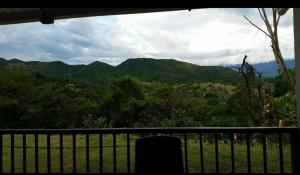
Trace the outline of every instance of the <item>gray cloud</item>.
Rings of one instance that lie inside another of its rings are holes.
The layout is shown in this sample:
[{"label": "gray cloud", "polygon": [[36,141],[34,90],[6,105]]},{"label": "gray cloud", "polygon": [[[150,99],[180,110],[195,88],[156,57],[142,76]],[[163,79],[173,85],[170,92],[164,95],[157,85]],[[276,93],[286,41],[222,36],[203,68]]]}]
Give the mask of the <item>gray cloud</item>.
[{"label": "gray cloud", "polygon": [[[212,65],[240,63],[239,55],[252,54],[254,58],[263,55],[264,60],[272,58],[272,52],[266,53],[265,48],[258,48],[261,42],[260,36],[254,28],[244,19],[242,15],[246,15],[262,26],[262,24],[258,17],[257,9],[201,9],[199,10],[155,13],[132,15],[122,15],[109,18],[115,18],[112,22],[105,17],[96,17],[77,19],[61,20],[57,21],[52,25],[43,25],[39,23],[32,23],[13,25],[0,26],[0,57],[11,58],[19,58],[25,60],[39,60],[43,61],[60,60],[70,64],[86,64],[96,61],[101,61],[109,64],[116,65],[129,58],[144,57],[167,58],[172,58],[197,64],[207,64]],[[289,55],[293,55],[293,48],[290,39],[293,33],[289,33],[292,23],[292,10],[290,10],[281,20],[280,26],[284,33],[282,37],[284,40],[282,46],[283,51]]]},{"label": "gray cloud", "polygon": [[223,8],[225,9],[221,9],[228,13],[239,15],[247,15],[251,16],[256,15],[254,14],[258,11],[257,10],[256,8]]},{"label": "gray cloud", "polygon": [[[23,59],[30,58],[34,60],[38,60],[49,59],[54,60],[56,59],[71,63],[74,63],[73,59],[77,57],[94,57],[94,59],[101,57],[126,57],[131,56],[132,50],[126,49],[126,43],[118,42],[118,37],[123,31],[113,30],[103,24],[96,24],[90,19],[86,19],[84,20],[74,20],[64,24],[60,22],[51,26],[45,26],[38,23],[31,23],[19,25],[3,26],[0,27],[0,36],[5,36],[0,43],[0,53],[5,57],[17,57]],[[87,59],[87,61],[92,61],[91,59]]]}]

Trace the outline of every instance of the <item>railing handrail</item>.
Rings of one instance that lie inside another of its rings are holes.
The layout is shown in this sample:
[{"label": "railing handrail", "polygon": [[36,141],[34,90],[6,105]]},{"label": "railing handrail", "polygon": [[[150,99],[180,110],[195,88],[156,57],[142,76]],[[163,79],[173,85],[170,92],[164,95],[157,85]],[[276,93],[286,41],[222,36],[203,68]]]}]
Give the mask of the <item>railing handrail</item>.
[{"label": "railing handrail", "polygon": [[91,128],[61,129],[0,129],[0,134],[33,134],[37,133],[42,134],[73,134],[71,133],[80,134],[87,134],[110,133],[124,133],[122,134],[130,133],[134,134],[135,133],[187,133],[185,132],[194,133],[237,133],[241,132],[246,133],[284,133],[297,132],[300,130],[296,127],[150,127],[146,128]]}]

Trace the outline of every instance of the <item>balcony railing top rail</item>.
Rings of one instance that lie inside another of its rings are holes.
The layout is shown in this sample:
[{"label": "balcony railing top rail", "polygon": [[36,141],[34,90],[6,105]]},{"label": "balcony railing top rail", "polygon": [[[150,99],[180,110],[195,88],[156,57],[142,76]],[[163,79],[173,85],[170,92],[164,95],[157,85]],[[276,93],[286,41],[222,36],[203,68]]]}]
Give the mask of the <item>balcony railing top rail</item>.
[{"label": "balcony railing top rail", "polygon": [[300,129],[296,127],[152,127],[150,128],[91,128],[61,129],[0,129],[0,134],[24,134],[24,133],[28,134],[32,134],[36,133],[41,134],[70,134],[74,133],[79,134],[86,134],[109,133],[117,133],[115,134],[122,133],[173,133],[171,132],[178,133],[234,133],[285,133],[296,132]]}]

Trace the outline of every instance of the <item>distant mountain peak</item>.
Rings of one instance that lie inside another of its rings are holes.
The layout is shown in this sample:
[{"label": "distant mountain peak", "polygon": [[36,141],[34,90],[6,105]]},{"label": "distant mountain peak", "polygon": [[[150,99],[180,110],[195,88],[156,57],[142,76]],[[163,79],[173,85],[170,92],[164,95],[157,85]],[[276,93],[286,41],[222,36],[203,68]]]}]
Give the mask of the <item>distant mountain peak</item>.
[{"label": "distant mountain peak", "polygon": [[69,66],[69,65],[61,61],[50,61],[52,62],[48,62],[48,64],[57,65]]},{"label": "distant mountain peak", "polygon": [[90,65],[88,66],[97,65],[101,65],[112,66],[108,64],[103,62],[97,61],[95,61],[93,62],[87,65]]},{"label": "distant mountain peak", "polygon": [[[45,62],[22,62],[32,70],[45,75],[66,78],[75,81],[94,84],[97,83],[104,83],[110,79],[113,78],[125,76],[130,76],[144,82],[155,82],[173,84],[198,83],[207,82],[216,82],[234,84],[240,81],[240,75],[236,72],[230,69],[220,66],[201,66],[172,59],[137,58],[130,58],[117,66],[113,66],[99,61],[96,61],[88,65],[69,65],[61,61]],[[3,67],[7,63],[11,63],[11,60],[2,62],[0,66]]]},{"label": "distant mountain peak", "polygon": [[[262,72],[262,75],[266,77],[273,77],[279,74],[278,73],[279,68],[277,63],[274,59],[274,61],[265,62],[254,64],[254,68],[255,67],[257,71]],[[295,60],[293,59],[288,59],[284,61],[288,69],[291,69],[295,67]]]},{"label": "distant mountain peak", "polygon": [[12,63],[23,63],[24,61],[14,58],[12,59],[10,59],[9,62]]},{"label": "distant mountain peak", "polygon": [[[253,65],[255,69],[259,72],[262,72],[262,75],[266,77],[273,77],[279,74],[278,73],[279,68],[277,63],[274,59],[274,61],[262,62],[254,64]],[[291,69],[295,67],[295,60],[293,59],[284,59],[285,63],[288,69]],[[235,64],[237,65],[233,65],[227,66],[227,67],[231,68],[236,71],[238,70],[232,67],[240,67],[240,64]]]}]

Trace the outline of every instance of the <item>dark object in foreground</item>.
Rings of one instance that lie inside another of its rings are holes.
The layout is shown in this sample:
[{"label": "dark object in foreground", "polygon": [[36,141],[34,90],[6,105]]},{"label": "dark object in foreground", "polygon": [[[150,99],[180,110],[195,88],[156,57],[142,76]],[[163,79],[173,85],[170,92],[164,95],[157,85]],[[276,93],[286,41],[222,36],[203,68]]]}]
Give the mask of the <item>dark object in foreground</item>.
[{"label": "dark object in foreground", "polygon": [[182,153],[181,146],[181,142],[178,137],[162,136],[153,136],[151,137],[145,137],[141,138],[136,141],[135,164],[135,170],[137,175],[144,175],[165,174],[180,175],[184,174],[183,165]]}]

